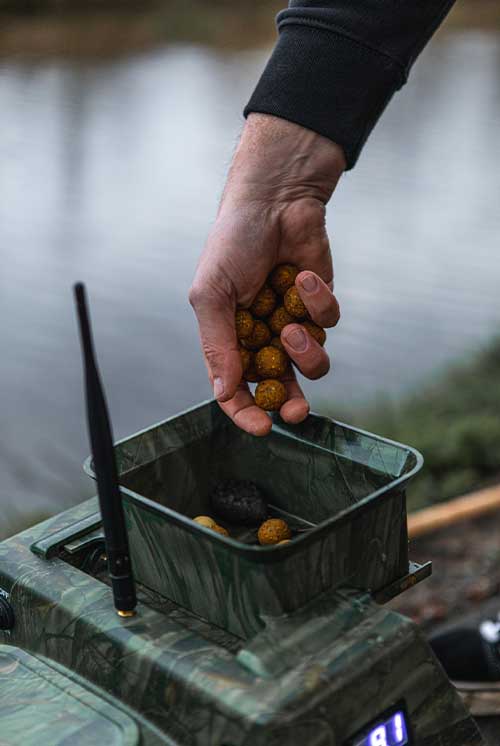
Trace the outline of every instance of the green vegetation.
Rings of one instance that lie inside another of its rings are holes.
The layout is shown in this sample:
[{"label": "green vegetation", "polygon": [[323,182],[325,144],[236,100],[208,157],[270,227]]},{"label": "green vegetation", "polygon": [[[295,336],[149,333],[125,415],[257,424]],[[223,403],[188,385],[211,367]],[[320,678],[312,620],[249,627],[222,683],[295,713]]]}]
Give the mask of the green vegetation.
[{"label": "green vegetation", "polygon": [[206,0],[176,0],[164,3],[151,2],[141,3],[131,0],[118,5],[100,0],[85,3],[54,0],[37,0],[22,2],[18,0],[0,0],[0,57],[75,57],[102,58],[119,56],[178,42],[201,44],[219,49],[238,50],[251,49],[264,46],[271,47],[276,37],[274,15],[284,4],[279,0],[260,0],[256,3],[224,2],[210,3]]},{"label": "green vegetation", "polygon": [[[262,47],[271,48],[276,38],[274,15],[288,4],[285,0],[187,0],[74,0],[0,0],[0,57],[79,57],[97,58],[121,56],[175,42],[202,44],[218,49],[241,50]],[[479,28],[494,29],[500,27],[500,8],[496,0],[462,0],[455,7],[443,28]]]},{"label": "green vegetation", "polygon": [[347,415],[347,420],[363,428],[416,447],[425,457],[425,468],[409,490],[409,508],[414,510],[431,503],[439,502],[500,480],[500,338],[476,355],[472,362],[455,366],[421,389],[398,403],[381,402]]}]

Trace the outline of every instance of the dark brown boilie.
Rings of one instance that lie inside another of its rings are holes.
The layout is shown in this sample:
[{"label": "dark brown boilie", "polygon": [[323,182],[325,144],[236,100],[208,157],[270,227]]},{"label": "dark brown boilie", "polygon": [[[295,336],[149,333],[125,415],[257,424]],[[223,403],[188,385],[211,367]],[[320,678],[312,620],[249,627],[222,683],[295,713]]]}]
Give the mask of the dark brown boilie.
[{"label": "dark brown boilie", "polygon": [[211,506],[215,514],[229,523],[256,526],[266,520],[268,511],[266,502],[263,493],[252,481],[229,479],[218,484],[211,494],[210,499]]}]

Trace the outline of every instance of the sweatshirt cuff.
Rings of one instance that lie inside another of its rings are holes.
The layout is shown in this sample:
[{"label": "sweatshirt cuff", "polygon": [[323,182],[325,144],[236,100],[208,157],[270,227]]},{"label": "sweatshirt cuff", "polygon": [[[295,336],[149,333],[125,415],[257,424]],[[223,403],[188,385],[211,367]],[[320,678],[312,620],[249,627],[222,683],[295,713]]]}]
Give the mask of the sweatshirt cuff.
[{"label": "sweatshirt cuff", "polygon": [[317,27],[309,22],[281,24],[279,41],[244,112],[245,117],[254,112],[272,115],[297,123],[330,139],[343,148],[348,168],[353,167],[367,138],[396,90],[405,83],[405,73],[402,67],[390,57],[324,26]]}]

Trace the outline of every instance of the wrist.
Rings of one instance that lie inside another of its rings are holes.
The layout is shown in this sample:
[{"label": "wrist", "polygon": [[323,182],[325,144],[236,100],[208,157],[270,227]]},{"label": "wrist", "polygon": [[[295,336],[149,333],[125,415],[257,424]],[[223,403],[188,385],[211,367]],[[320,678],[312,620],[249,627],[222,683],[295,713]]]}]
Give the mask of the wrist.
[{"label": "wrist", "polygon": [[313,198],[327,204],[346,166],[344,153],[336,143],[304,127],[277,117],[261,114],[251,114],[246,121],[241,138],[234,156],[224,197],[230,196],[232,201],[238,199],[264,201],[270,203],[284,203],[303,198]]}]

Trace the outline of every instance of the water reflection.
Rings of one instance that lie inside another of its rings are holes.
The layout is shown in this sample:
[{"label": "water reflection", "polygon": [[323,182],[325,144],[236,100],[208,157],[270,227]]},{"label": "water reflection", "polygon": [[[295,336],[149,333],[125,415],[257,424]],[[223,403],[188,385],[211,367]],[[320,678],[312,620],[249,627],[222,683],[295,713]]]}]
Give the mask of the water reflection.
[{"label": "water reflection", "polygon": [[[0,67],[2,134],[0,141],[0,315],[1,365],[0,502],[6,522],[35,508],[65,507],[92,492],[79,467],[86,452],[79,353],[70,289],[76,278],[86,280],[90,291],[99,352],[117,436],[125,435],[210,395],[186,296],[197,256],[214,215],[225,172],[241,123],[241,109],[266,58],[266,52],[220,54],[197,47],[173,46],[162,51],[117,62],[88,63],[6,64]],[[342,406],[381,392],[396,394],[432,370],[478,345],[499,329],[500,303],[498,299],[500,214],[499,207],[500,37],[476,33],[445,36],[431,46],[380,124],[356,170],[344,179],[328,217],[335,250],[337,289],[343,305],[343,320],[328,343],[335,360],[335,373],[308,388],[317,403],[326,398]]]}]

